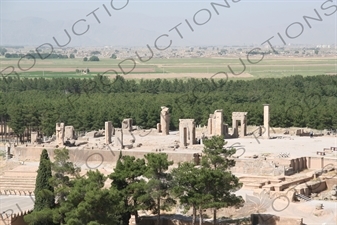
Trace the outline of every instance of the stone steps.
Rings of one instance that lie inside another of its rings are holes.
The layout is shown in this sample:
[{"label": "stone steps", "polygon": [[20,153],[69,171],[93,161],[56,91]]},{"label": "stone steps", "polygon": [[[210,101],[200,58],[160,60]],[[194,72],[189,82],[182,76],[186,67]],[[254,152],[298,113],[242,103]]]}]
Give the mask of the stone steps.
[{"label": "stone steps", "polygon": [[0,195],[32,195],[34,194],[36,178],[36,173],[29,172],[15,171],[6,171],[4,176],[0,176]]}]

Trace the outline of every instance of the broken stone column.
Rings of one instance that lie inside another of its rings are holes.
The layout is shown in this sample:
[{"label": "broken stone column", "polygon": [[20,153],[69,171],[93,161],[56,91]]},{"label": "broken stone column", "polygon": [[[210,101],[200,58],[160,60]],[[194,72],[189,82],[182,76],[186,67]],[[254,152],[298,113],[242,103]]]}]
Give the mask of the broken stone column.
[{"label": "broken stone column", "polygon": [[38,136],[38,132],[31,132],[31,143],[37,143]]},{"label": "broken stone column", "polygon": [[123,147],[123,133],[122,129],[115,129],[115,135],[114,142],[114,146],[119,148],[123,149],[124,145]]},{"label": "broken stone column", "polygon": [[56,144],[59,146],[63,146],[64,144],[64,140],[65,132],[64,123],[56,123]]},{"label": "broken stone column", "polygon": [[159,133],[163,132],[161,130],[161,124],[159,123],[157,123],[157,132]]},{"label": "broken stone column", "polygon": [[72,126],[65,126],[65,137],[64,135],[65,140],[70,140],[74,139],[74,127]]},{"label": "broken stone column", "polygon": [[111,143],[112,129],[112,123],[111,121],[107,121],[106,123],[105,121],[105,144],[109,144]]},{"label": "broken stone column", "polygon": [[164,106],[160,108],[163,110],[161,110],[160,117],[160,124],[161,130],[163,135],[169,135],[169,129],[170,119],[169,108],[168,108]]},{"label": "broken stone column", "polygon": [[270,130],[269,123],[270,119],[269,110],[269,104],[264,104],[264,126],[265,130],[262,136],[265,138],[269,139],[270,137]]}]

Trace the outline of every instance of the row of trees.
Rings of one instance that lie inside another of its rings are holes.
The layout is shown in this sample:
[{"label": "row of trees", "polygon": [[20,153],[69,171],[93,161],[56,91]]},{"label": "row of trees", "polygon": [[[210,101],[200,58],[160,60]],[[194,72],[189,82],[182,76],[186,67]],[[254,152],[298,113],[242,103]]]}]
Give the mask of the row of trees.
[{"label": "row of trees", "polygon": [[83,61],[99,61],[99,58],[96,56],[91,56],[89,59],[86,57],[83,58]]},{"label": "row of trees", "polygon": [[179,118],[194,118],[197,124],[206,125],[210,113],[217,109],[224,109],[224,120],[230,127],[232,112],[239,111],[248,112],[247,125],[263,125],[263,104],[269,103],[271,116],[270,123],[272,127],[309,127],[317,129],[337,129],[337,117],[333,106],[337,105],[337,76],[325,76],[305,77],[297,76],[278,79],[261,79],[249,81],[236,81],[197,79],[191,79],[184,81],[175,79],[171,81],[163,79],[149,80],[125,80],[122,76],[111,80],[103,76],[98,76],[92,79],[71,79],[65,78],[47,79],[41,78],[37,79],[19,78],[11,76],[0,79],[0,118],[8,123],[15,133],[20,136],[25,129],[40,131],[43,135],[51,136],[55,130],[55,123],[62,122],[73,126],[78,130],[84,131],[101,129],[106,121],[111,121],[115,127],[120,127],[123,118],[133,118],[134,124],[146,128],[156,127],[160,119],[160,106],[169,106],[171,115],[170,130],[178,129]]},{"label": "row of trees", "polygon": [[[157,224],[160,224],[161,210],[168,210],[177,204],[177,200],[186,209],[193,208],[193,224],[196,224],[196,215],[199,214],[199,221],[201,225],[203,220],[203,209],[213,209],[214,215],[214,224],[216,224],[216,213],[218,209],[232,206],[241,207],[244,201],[240,196],[236,196],[233,192],[239,189],[242,185],[229,169],[235,165],[235,161],[228,158],[237,151],[232,148],[226,149],[223,137],[218,136],[205,141],[204,155],[200,166],[190,162],[181,163],[170,172],[169,167],[173,165],[173,161],[168,161],[168,155],[164,153],[148,153],[143,159],[120,155],[113,173],[106,177],[98,171],[90,171],[84,176],[79,176],[80,169],[69,161],[69,154],[67,149],[58,149],[54,150],[55,160],[52,164],[46,150],[42,151],[36,182],[34,211],[24,218],[31,225],[69,224],[74,225],[88,224],[93,225],[115,224],[128,225],[131,215],[135,216],[136,224],[139,224],[138,210],[149,210],[157,215]],[[107,177],[112,180],[110,189],[103,188]]]},{"label": "row of trees", "polygon": [[60,59],[75,58],[75,56],[74,54],[70,54],[68,58],[68,55],[57,54],[53,53],[52,54],[46,53],[40,53],[40,55],[37,53],[32,52],[25,56],[26,54],[18,53],[20,54],[14,53],[7,53],[5,54],[5,58],[20,58],[24,56],[28,59],[32,58],[33,56],[36,59],[41,58],[56,59]]}]

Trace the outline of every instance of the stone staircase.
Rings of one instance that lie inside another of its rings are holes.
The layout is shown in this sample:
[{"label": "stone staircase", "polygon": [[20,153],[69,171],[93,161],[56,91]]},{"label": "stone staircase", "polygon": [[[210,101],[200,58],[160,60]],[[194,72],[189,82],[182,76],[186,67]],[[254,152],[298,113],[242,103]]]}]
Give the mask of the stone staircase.
[{"label": "stone staircase", "polygon": [[308,197],[304,195],[300,194],[295,194],[295,196],[299,199],[306,201],[311,201],[311,198]]},{"label": "stone staircase", "polygon": [[34,195],[34,193],[36,178],[37,173],[36,172],[26,171],[7,171],[1,176],[0,177],[0,195]]}]

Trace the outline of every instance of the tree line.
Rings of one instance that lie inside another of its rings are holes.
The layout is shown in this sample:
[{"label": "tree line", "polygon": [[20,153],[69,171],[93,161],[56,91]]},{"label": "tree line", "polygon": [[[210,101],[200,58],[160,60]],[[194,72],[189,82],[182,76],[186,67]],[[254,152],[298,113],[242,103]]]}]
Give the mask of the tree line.
[{"label": "tree line", "polygon": [[169,106],[171,115],[170,130],[177,130],[179,125],[179,119],[188,118],[194,118],[197,124],[206,125],[209,115],[217,109],[224,109],[224,122],[231,126],[231,121],[232,112],[248,112],[247,119],[248,125],[263,125],[263,104],[270,104],[270,126],[275,127],[308,127],[316,129],[337,129],[337,118],[334,107],[337,103],[337,76],[316,76],[308,77],[296,76],[281,78],[258,79],[249,81],[235,81],[223,79],[216,80],[208,79],[189,79],[185,81],[177,79],[171,80],[162,79],[148,80],[127,80],[120,76],[112,79],[99,75],[90,79],[53,78],[55,79],[36,78],[32,79],[11,76],[4,76],[0,81],[0,114],[1,120],[7,122],[17,135],[21,137],[25,129],[38,131],[42,134],[49,136],[55,132],[55,123],[64,122],[68,125],[73,125],[77,130],[84,131],[101,129],[106,121],[112,121],[114,127],[120,127],[123,118],[133,118],[134,124],[146,128],[155,127],[160,120],[160,106]]},{"label": "tree line", "polygon": [[52,54],[46,53],[36,53],[32,52],[32,53],[25,54],[19,53],[7,53],[5,54],[5,58],[19,58],[23,57],[29,59],[43,58],[43,59],[47,58],[52,59],[62,59],[75,58],[75,56],[74,54],[70,54],[68,58],[68,55],[57,54],[53,53]]},{"label": "tree line", "polygon": [[[229,158],[237,151],[233,148],[226,148],[223,136],[216,136],[204,141],[204,147],[201,165],[190,162],[180,163],[176,169],[168,170],[173,165],[173,161],[168,160],[168,155],[164,153],[148,153],[142,158],[136,158],[132,156],[123,156],[121,152],[113,173],[106,176],[97,171],[89,171],[83,176],[79,175],[80,169],[69,160],[69,151],[65,149],[55,149],[54,154],[54,163],[50,161],[47,150],[42,151],[36,182],[34,210],[23,218],[31,225],[61,224],[78,225],[86,224],[91,225],[100,225],[111,224],[128,225],[131,215],[135,216],[136,224],[139,224],[138,210],[145,210],[150,211],[157,216],[157,224],[161,225],[161,209],[166,211],[179,204],[187,210],[192,208],[193,214],[192,224],[196,224],[198,215],[200,225],[202,225],[204,209],[213,209],[213,223],[216,224],[217,220],[216,212],[221,208],[242,206],[244,202],[241,196],[237,196],[233,193],[242,187],[237,177],[230,172],[230,168],[235,165],[235,161]],[[103,188],[108,177],[112,180],[110,188]]]}]

